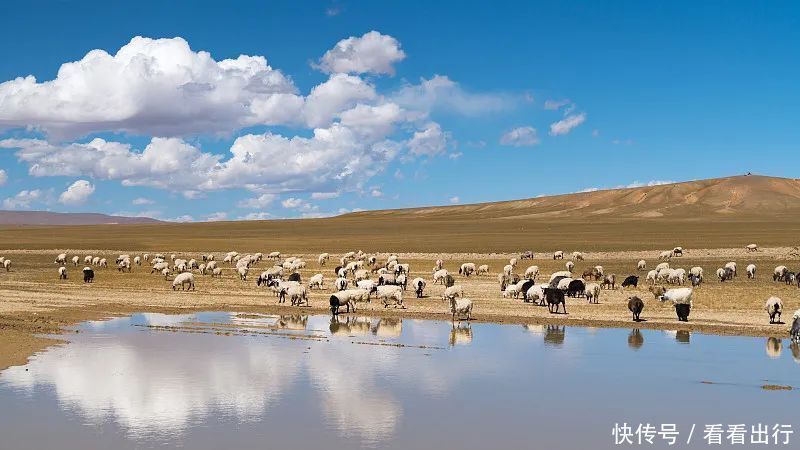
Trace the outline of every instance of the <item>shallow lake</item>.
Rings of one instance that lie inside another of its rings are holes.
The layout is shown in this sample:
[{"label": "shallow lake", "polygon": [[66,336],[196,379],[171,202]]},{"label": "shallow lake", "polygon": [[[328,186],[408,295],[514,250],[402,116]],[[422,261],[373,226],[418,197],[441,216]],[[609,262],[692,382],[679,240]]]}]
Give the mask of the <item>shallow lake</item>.
[{"label": "shallow lake", "polygon": [[[800,348],[786,340],[717,336],[668,331],[484,324],[373,318],[341,315],[337,322],[326,316],[271,316],[213,312],[182,315],[142,314],[80,324],[66,345],[54,347],[32,358],[28,364],[0,372],[0,447],[5,449],[184,448],[197,449],[246,448],[260,449],[377,447],[402,449],[613,448],[621,436],[626,446],[639,446],[637,441],[649,427],[634,433],[639,424],[652,424],[657,431],[671,431],[663,424],[674,424],[678,433],[674,448],[706,448],[705,425],[722,424],[722,445],[730,444],[728,429],[731,424],[746,424],[748,448],[753,426],[791,426],[795,435],[777,434],[780,443],[788,436],[791,448],[799,448]],[[667,448],[667,434],[657,434],[651,447]],[[794,386],[795,390],[764,390],[765,385]],[[632,427],[629,445],[623,424]]]}]

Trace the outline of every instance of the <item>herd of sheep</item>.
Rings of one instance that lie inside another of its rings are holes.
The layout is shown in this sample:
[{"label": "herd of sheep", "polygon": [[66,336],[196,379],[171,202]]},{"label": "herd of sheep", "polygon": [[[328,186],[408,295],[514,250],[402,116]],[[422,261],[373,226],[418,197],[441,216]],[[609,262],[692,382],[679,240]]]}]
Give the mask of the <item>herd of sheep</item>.
[{"label": "herd of sheep", "polygon": [[[374,298],[386,306],[405,308],[403,296],[409,285],[417,298],[423,298],[428,281],[421,276],[409,281],[410,264],[401,262],[394,253],[383,261],[378,261],[378,257],[358,251],[342,255],[333,271],[332,284],[333,293],[328,297],[332,315],[356,310],[358,303],[369,302]],[[533,258],[533,253],[529,251],[510,261],[497,276],[502,298],[521,299],[526,303],[547,307],[550,313],[566,312],[566,299],[582,297],[589,303],[598,303],[603,290],[617,288],[617,274],[606,274],[602,265],[589,266],[578,276],[574,273],[576,261],[585,261],[585,254],[575,251],[565,263],[565,270],[553,273],[539,283],[539,266],[530,265],[519,275],[516,270],[521,260]],[[227,252],[221,262],[231,266],[242,281],[247,281],[252,267],[265,259],[273,261],[273,266],[261,272],[256,279],[256,285],[271,289],[281,304],[288,298],[292,306],[309,306],[309,291],[325,289],[326,276],[318,272],[303,283],[299,271],[308,265],[299,257],[283,257],[280,252],[245,254]],[[636,265],[636,272],[647,272],[645,278],[655,299],[673,304],[679,321],[688,321],[694,289],[704,282],[704,269],[698,266],[687,269],[670,266],[671,259],[683,256],[683,247],[658,253],[659,262],[653,270],[647,271],[647,262],[641,259]],[[133,266],[149,265],[152,273],[162,274],[167,280],[173,274],[172,289],[195,290],[195,274],[218,277],[223,274],[214,254],[203,255],[198,259],[181,259],[174,254],[134,255],[122,254],[114,261],[119,272],[130,272]],[[442,300],[448,303],[453,320],[472,318],[473,301],[465,297],[463,286],[457,283],[456,275],[445,269],[443,260],[437,260],[431,272],[430,283],[444,285]],[[107,259],[88,255],[82,258],[84,283],[94,281],[94,267],[108,267]],[[459,266],[457,276],[464,278],[489,275],[489,265],[467,262]],[[800,285],[800,277],[785,266],[777,266],[773,272],[773,281]],[[783,307],[782,299],[772,296],[765,303],[770,323],[779,323]],[[639,321],[646,303],[636,295],[630,295],[626,303],[634,321]],[[737,276],[737,263],[732,261],[715,271],[719,282],[727,282]],[[60,279],[67,279],[68,256],[64,252],[55,258]],[[620,289],[638,288],[640,276],[632,274],[621,278]],[[792,317],[791,337],[800,341],[800,309]],[[331,255],[323,252],[316,260],[320,270],[328,265]],[[748,278],[756,278],[756,265],[750,263],[745,270]],[[554,260],[565,260],[564,251],[555,251],[552,256]],[[75,266],[80,265],[81,259],[77,254],[69,260]],[[0,261],[8,271],[11,261],[0,257]],[[758,251],[758,245],[752,244],[746,247],[748,251]]]}]

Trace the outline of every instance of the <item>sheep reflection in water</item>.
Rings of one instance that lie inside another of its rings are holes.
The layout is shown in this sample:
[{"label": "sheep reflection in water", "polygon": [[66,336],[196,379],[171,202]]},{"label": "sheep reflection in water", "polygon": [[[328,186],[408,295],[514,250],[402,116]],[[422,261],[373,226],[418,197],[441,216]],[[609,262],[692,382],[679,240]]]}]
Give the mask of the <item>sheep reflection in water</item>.
[{"label": "sheep reflection in water", "polygon": [[449,337],[449,345],[452,347],[458,345],[469,345],[472,341],[473,336],[471,326],[469,323],[465,323],[459,322],[457,323],[453,322]]},{"label": "sheep reflection in water", "polygon": [[790,344],[790,348],[793,360],[798,364],[800,364],[800,346],[797,342],[793,342]]},{"label": "sheep reflection in water", "polygon": [[639,329],[632,329],[627,339],[628,345],[632,350],[637,350],[643,346],[644,342],[644,338]]},{"label": "sheep reflection in water", "polygon": [[782,352],[782,339],[777,338],[773,337],[769,337],[766,342],[766,353],[769,358],[774,359],[779,358]]},{"label": "sheep reflection in water", "polygon": [[563,345],[565,337],[565,326],[547,325],[545,329],[544,340],[545,344],[553,346],[559,346]]}]

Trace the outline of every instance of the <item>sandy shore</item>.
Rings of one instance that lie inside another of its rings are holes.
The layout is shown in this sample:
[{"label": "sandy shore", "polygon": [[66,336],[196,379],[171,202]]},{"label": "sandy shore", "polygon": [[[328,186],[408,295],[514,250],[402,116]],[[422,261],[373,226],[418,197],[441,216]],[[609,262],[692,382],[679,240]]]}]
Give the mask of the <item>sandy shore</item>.
[{"label": "sandy shore", "polygon": [[[318,272],[326,276],[326,289],[312,291],[309,307],[280,306],[270,290],[255,287],[256,274],[273,263],[264,260],[252,269],[248,282],[239,281],[232,267],[225,265],[223,278],[217,279],[198,275],[196,292],[171,291],[171,283],[144,266],[134,268],[132,273],[121,273],[113,269],[97,269],[96,283],[87,286],[81,281],[79,267],[68,266],[69,280],[59,281],[53,256],[64,251],[70,254],[103,256],[113,260],[120,251],[101,250],[0,251],[0,255],[13,260],[12,271],[0,273],[0,369],[24,363],[30,355],[58,342],[42,336],[62,333],[64,327],[75,323],[141,311],[168,313],[207,310],[218,310],[280,314],[329,314],[328,304],[335,262],[319,268],[315,255],[301,255],[310,264],[301,273],[304,279]],[[788,324],[770,325],[763,307],[765,299],[775,294],[785,301],[784,321],[789,322],[793,311],[800,308],[800,289],[771,281],[772,270],[777,264],[797,265],[796,249],[786,247],[765,249],[757,253],[748,253],[742,249],[706,249],[688,250],[683,258],[672,259],[673,267],[703,266],[707,282],[696,291],[689,323],[677,322],[673,307],[656,301],[644,286],[631,290],[602,290],[599,304],[589,304],[581,298],[567,300],[567,314],[549,314],[547,308],[527,304],[520,300],[502,298],[495,276],[507,262],[509,254],[400,254],[400,259],[411,264],[411,277],[422,276],[429,280],[434,259],[442,258],[450,272],[456,272],[461,262],[489,263],[491,276],[455,277],[475,304],[474,320],[502,323],[537,324],[557,324],[593,327],[615,327],[684,330],[718,334],[787,337]],[[358,304],[358,315],[450,320],[449,308],[440,298],[443,287],[429,284],[424,299],[416,299],[410,291],[405,298],[405,309],[384,308],[377,302]],[[651,269],[657,262],[653,251],[587,253],[587,260],[576,264],[576,272],[601,263],[607,273],[616,273],[620,279],[629,274],[645,275],[635,270],[637,260],[646,259]],[[713,275],[715,269],[730,260],[737,261],[741,270],[753,261],[759,268],[756,280],[749,280],[742,274],[732,282],[719,283]],[[564,268],[564,261],[554,261],[546,254],[537,254],[534,260],[521,262],[516,271],[523,273],[528,264],[536,264],[544,275]],[[626,306],[628,295],[637,295],[645,300],[644,321],[633,323]]]}]

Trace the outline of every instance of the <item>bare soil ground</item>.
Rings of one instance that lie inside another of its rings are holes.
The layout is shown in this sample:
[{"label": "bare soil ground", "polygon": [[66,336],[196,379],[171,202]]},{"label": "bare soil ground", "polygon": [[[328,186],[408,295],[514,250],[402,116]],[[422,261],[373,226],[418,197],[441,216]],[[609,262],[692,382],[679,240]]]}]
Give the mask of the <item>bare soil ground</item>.
[{"label": "bare soil ground", "polygon": [[[89,254],[108,258],[112,263],[121,250],[49,250],[4,250],[0,254],[12,260],[12,271],[0,273],[0,368],[24,363],[28,356],[56,342],[41,335],[60,333],[64,326],[81,321],[140,311],[182,312],[200,310],[222,310],[284,314],[327,313],[337,255],[323,268],[316,263],[317,253],[299,254],[309,265],[301,271],[304,281],[317,272],[326,276],[326,289],[312,291],[310,307],[293,307],[279,304],[270,290],[255,286],[256,275],[273,263],[266,260],[251,269],[248,281],[240,281],[232,266],[223,264],[223,278],[196,275],[196,292],[174,292],[161,274],[151,274],[148,266],[134,267],[132,273],[120,273],[114,268],[96,268],[96,282],[84,285],[80,272],[83,262],[77,267],[68,264],[69,279],[60,282],[53,259],[61,251],[82,256]],[[794,311],[800,307],[800,289],[771,281],[775,265],[785,264],[791,267],[799,265],[797,249],[790,247],[770,247],[753,254],[742,248],[687,249],[684,257],[671,260],[672,267],[703,266],[707,281],[695,292],[693,309],[688,323],[677,322],[672,306],[655,301],[643,281],[638,289],[602,290],[599,304],[589,304],[583,298],[567,299],[567,314],[549,314],[547,308],[525,303],[520,299],[503,299],[495,276],[514,254],[458,253],[399,253],[400,260],[411,264],[411,278],[421,276],[429,280],[435,259],[442,258],[447,269],[455,274],[462,261],[489,265],[491,276],[455,277],[475,304],[474,316],[477,321],[530,324],[561,324],[597,327],[625,327],[688,330],[722,334],[787,337],[788,324],[769,325],[764,301],[774,294],[785,301],[784,321],[789,322]],[[428,284],[425,298],[416,299],[410,290],[405,295],[405,309],[384,308],[378,301],[358,304],[358,314],[391,317],[450,319],[448,307],[441,299],[442,286]],[[636,271],[636,261],[644,258],[651,269],[657,262],[657,252],[648,250],[586,252],[586,261],[576,261],[576,272],[597,264],[603,265],[607,273],[616,273],[619,280],[630,274],[646,275]],[[528,265],[538,265],[544,278],[554,271],[563,270],[565,261],[553,261],[549,253],[537,253],[533,261],[521,261],[516,271],[522,274]],[[737,261],[741,274],[732,282],[719,283],[713,273],[727,261]],[[627,297],[636,294],[645,300],[644,321],[634,324],[627,309]],[[747,280],[743,268],[751,262],[759,266],[756,280]],[[200,258],[201,252],[175,252],[183,258]]]}]

